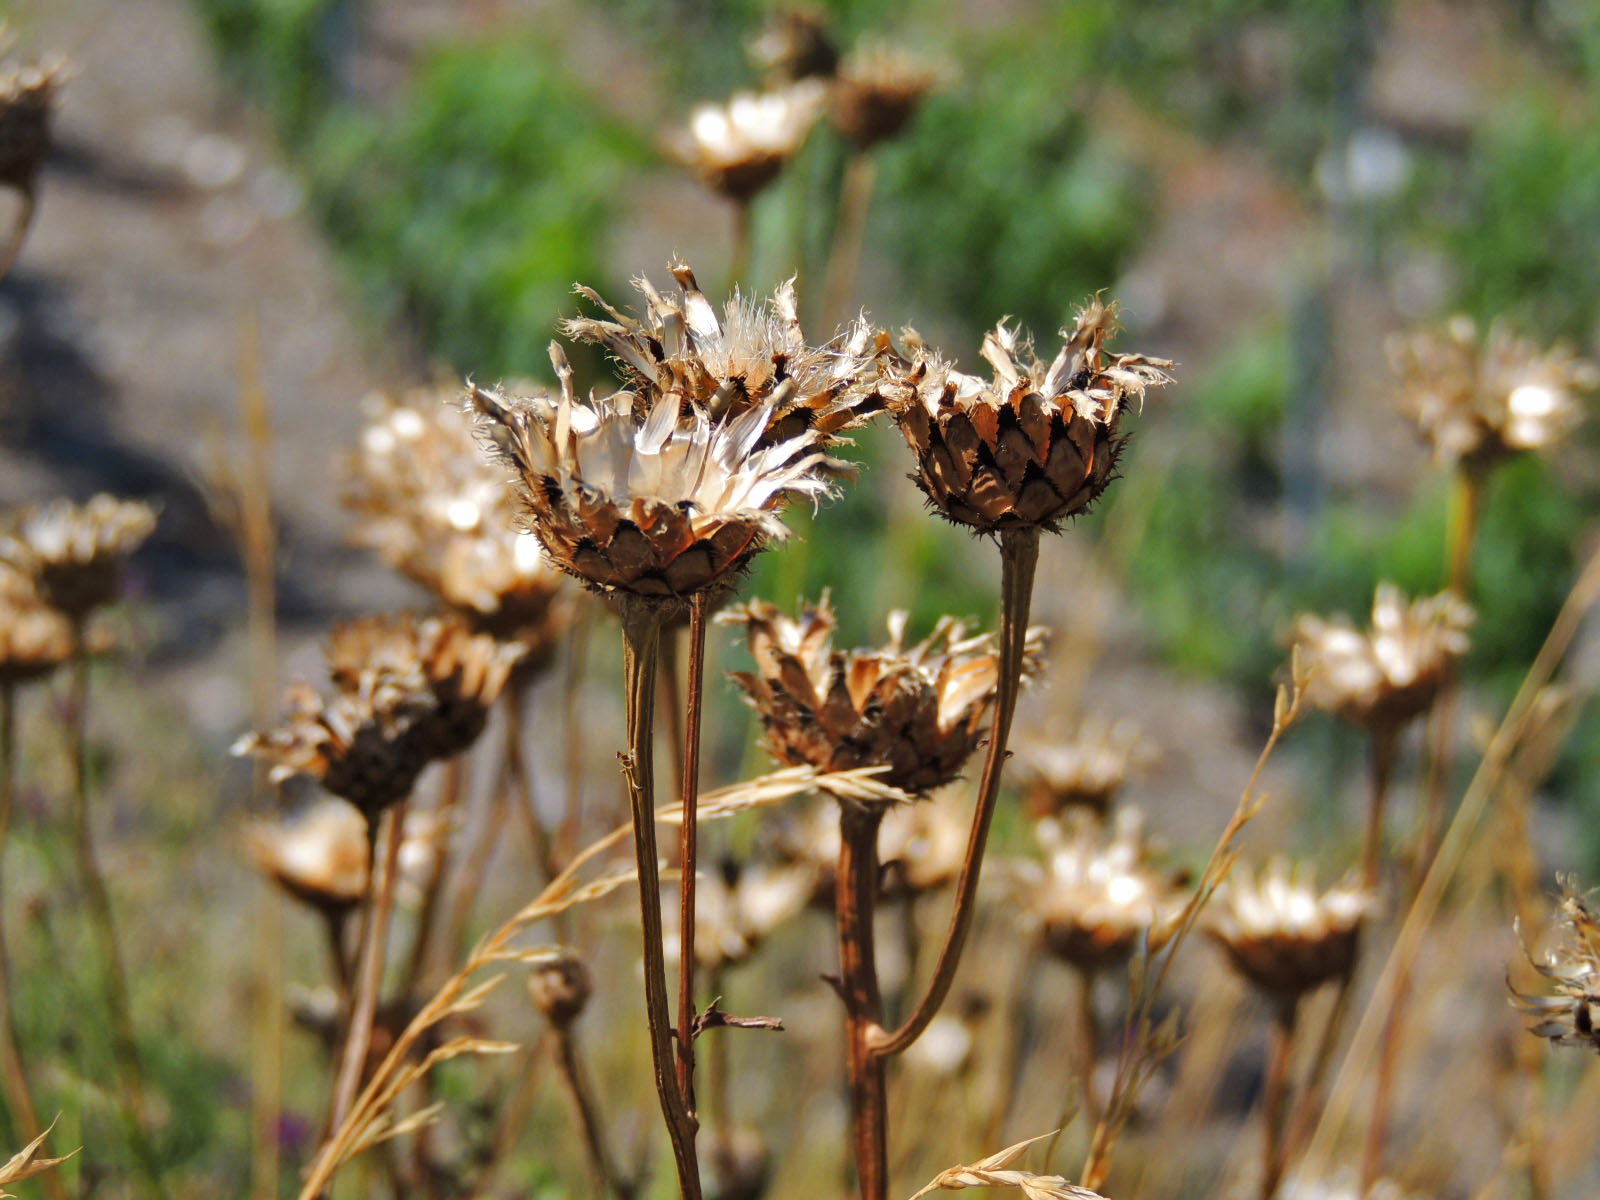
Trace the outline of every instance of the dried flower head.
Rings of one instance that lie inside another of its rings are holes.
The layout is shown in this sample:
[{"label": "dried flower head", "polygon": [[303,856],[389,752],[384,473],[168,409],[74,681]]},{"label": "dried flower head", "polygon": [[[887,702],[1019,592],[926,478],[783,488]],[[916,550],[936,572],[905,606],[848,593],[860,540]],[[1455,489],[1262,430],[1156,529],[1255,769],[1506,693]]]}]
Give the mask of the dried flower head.
[{"label": "dried flower head", "polygon": [[1354,882],[1342,882],[1319,894],[1308,869],[1276,859],[1253,880],[1244,867],[1236,865],[1216,896],[1208,931],[1225,950],[1233,967],[1252,985],[1278,998],[1291,999],[1349,971],[1354,963],[1361,924],[1375,909],[1374,897]]},{"label": "dried flower head", "polygon": [[1457,315],[1442,330],[1393,339],[1388,349],[1399,379],[1398,406],[1414,422],[1440,462],[1482,469],[1522,451],[1548,449],[1573,429],[1583,417],[1577,396],[1600,387],[1600,365],[1578,358],[1562,344],[1545,350],[1496,321],[1482,339],[1472,319]]},{"label": "dried flower head", "polygon": [[[802,864],[741,863],[725,858],[716,870],[703,874],[697,882],[695,956],[698,965],[710,969],[741,962],[749,957],[769,934],[805,908],[813,890],[813,873]],[[669,919],[665,954],[674,960],[680,951],[677,926]]]},{"label": "dried flower head", "polygon": [[102,493],[82,506],[62,499],[13,513],[0,529],[0,564],[7,564],[27,578],[43,600],[75,622],[83,620],[90,612],[116,599],[124,561],[155,530],[156,510],[144,502],[121,500]]},{"label": "dried flower head", "polygon": [[1136,727],[1126,720],[1110,722],[1093,715],[1084,721],[1071,740],[1058,743],[1036,742],[1019,749],[1019,775],[1026,811],[1034,818],[1058,816],[1070,808],[1084,808],[1103,816],[1132,769],[1148,760],[1151,751]]},{"label": "dried flower head", "polygon": [[354,804],[371,820],[384,808],[408,796],[418,775],[429,762],[458,754],[475,740],[522,649],[472,632],[457,618],[400,615],[365,619],[336,626],[325,652],[334,695],[326,699],[304,685],[288,691],[288,723],[276,731],[248,734],[235,744],[234,753],[264,758],[275,781],[301,774],[318,779],[326,789]]},{"label": "dried flower head", "polygon": [[1552,995],[1527,995],[1512,989],[1515,1005],[1535,1021],[1528,1031],[1557,1045],[1583,1046],[1600,1052],[1600,923],[1584,900],[1566,880],[1557,915],[1565,937],[1540,958],[1527,954],[1531,966],[1555,988]]},{"label": "dried flower head", "polygon": [[841,64],[834,80],[831,96],[831,118],[840,135],[863,150],[900,133],[927,95],[939,84],[940,72],[929,63],[887,43],[868,43],[857,47]]},{"label": "dried flower head", "polygon": [[48,674],[71,659],[74,651],[71,625],[67,618],[41,600],[29,580],[11,568],[0,565],[0,685],[13,686]]},{"label": "dried flower head", "polygon": [[367,823],[359,811],[343,800],[327,797],[279,820],[253,822],[246,830],[247,847],[257,867],[294,898],[333,915],[348,912],[366,896],[370,861]]},{"label": "dried flower head", "polygon": [[585,1008],[592,992],[590,973],[581,959],[569,952],[563,952],[560,956],[536,963],[531,970],[527,982],[530,998],[535,1008],[558,1030],[566,1030]]},{"label": "dried flower head", "polygon": [[1023,862],[1016,866],[1019,902],[1039,928],[1045,947],[1055,956],[1081,969],[1092,970],[1121,963],[1146,936],[1152,949],[1161,947],[1172,933],[1182,905],[1174,885],[1151,865],[1141,814],[1125,808],[1117,813],[1108,831],[1091,814],[1080,810],[1040,821],[1035,828],[1045,854],[1044,863]]},{"label": "dried flower head", "polygon": [[[817,605],[804,607],[797,619],[758,599],[718,615],[719,623],[743,625],[757,670],[733,674],[762,722],[767,752],[781,764],[835,770],[881,765],[888,768],[881,781],[911,794],[922,794],[953,780],[986,734],[985,717],[997,690],[999,657],[992,635],[968,636],[965,624],[943,617],[925,640],[907,648],[903,640],[907,613],[890,614],[888,644],[880,649],[835,650],[832,645],[835,617],[825,596]],[[1039,672],[1043,635],[1030,629],[1023,674],[1030,678]]]},{"label": "dried flower head", "polygon": [[678,294],[662,296],[645,277],[634,282],[646,301],[642,318],[621,313],[588,287],[576,289],[610,315],[610,320],[578,318],[563,322],[562,332],[577,340],[605,346],[621,366],[625,385],[642,397],[647,410],[662,397],[675,398],[682,418],[700,412],[717,422],[734,418],[768,405],[773,412],[755,445],[769,446],[809,432],[827,445],[883,410],[886,401],[868,373],[879,351],[874,333],[865,322],[856,322],[823,347],[807,344],[798,319],[793,279],[783,283],[765,305],[735,293],[727,302],[721,321],[686,263],[675,261],[670,265]]},{"label": "dried flower head", "polygon": [[565,621],[566,608],[558,602],[565,578],[545,554],[535,535],[515,529],[517,502],[509,479],[483,459],[470,419],[453,404],[459,393],[419,388],[400,400],[376,396],[374,414],[350,460],[345,504],[361,515],[352,540],[377,551],[388,563],[424,587],[482,632],[528,644],[531,658],[552,647]]},{"label": "dried flower head", "polygon": [[1330,620],[1303,614],[1293,627],[1292,642],[1301,649],[1303,668],[1310,673],[1306,698],[1313,704],[1376,732],[1394,732],[1429,709],[1470,645],[1467,634],[1474,617],[1472,608],[1450,591],[1408,603],[1403,593],[1392,584],[1382,583],[1376,589],[1369,631],[1361,633],[1343,615]]},{"label": "dried flower head", "polygon": [[1003,323],[985,337],[981,353],[994,369],[993,382],[957,371],[938,356],[919,349],[913,361],[892,367],[888,391],[891,409],[919,465],[914,476],[936,510],[949,519],[985,533],[1021,526],[1056,530],[1064,520],[1085,511],[1110,482],[1121,443],[1120,420],[1129,399],[1142,399],[1146,388],[1170,383],[1169,362],[1144,356],[1109,354],[1102,346],[1115,329],[1115,308],[1095,298],[1083,309],[1057,357],[1047,365],[1034,358],[1031,346]]},{"label": "dried flower head", "polygon": [[768,1195],[772,1173],[772,1155],[765,1137],[757,1130],[744,1126],[733,1126],[712,1139],[707,1159],[715,1189],[707,1193],[721,1200],[759,1200]]},{"label": "dried flower head", "polygon": [[827,78],[833,76],[838,68],[840,55],[825,14],[812,7],[788,7],[778,12],[772,22],[749,43],[750,54],[755,63],[778,81],[791,82],[814,77]]},{"label": "dried flower head", "polygon": [[12,65],[0,71],[0,185],[30,194],[38,171],[50,147],[50,123],[58,90],[69,74],[64,59],[50,58],[38,62]]},{"label": "dried flower head", "polygon": [[514,399],[487,388],[473,387],[469,396],[493,450],[518,471],[523,515],[556,564],[599,591],[673,602],[729,588],[763,547],[788,535],[779,513],[791,498],[822,498],[831,486],[819,472],[825,458],[809,433],[760,447],[777,411],[771,400],[727,422],[696,413],[681,421],[676,398],[660,397],[641,424],[630,392],[579,404],[573,397],[571,372],[558,348],[551,349],[562,384],[561,397],[537,396]]},{"label": "dried flower head", "polygon": [[725,104],[704,103],[693,110],[687,127],[669,136],[667,146],[672,156],[695,172],[712,189],[737,203],[747,203],[754,195],[774,181],[804,143],[821,110],[824,89],[818,80],[806,79],[766,93],[737,92]]}]

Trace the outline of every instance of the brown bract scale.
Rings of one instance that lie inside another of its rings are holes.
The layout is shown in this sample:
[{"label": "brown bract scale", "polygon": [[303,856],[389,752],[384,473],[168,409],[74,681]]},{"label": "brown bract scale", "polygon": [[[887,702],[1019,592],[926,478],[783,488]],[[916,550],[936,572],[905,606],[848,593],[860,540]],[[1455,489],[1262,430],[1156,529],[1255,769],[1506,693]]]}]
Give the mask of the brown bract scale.
[{"label": "brown bract scale", "polygon": [[723,422],[697,412],[682,420],[676,398],[663,395],[643,415],[636,410],[636,397],[626,392],[580,404],[573,398],[570,369],[558,349],[551,349],[563,384],[561,395],[514,398],[488,388],[472,387],[469,397],[490,448],[518,472],[522,517],[556,564],[603,594],[636,597],[677,607],[697,593],[725,593],[763,547],[788,536],[780,512],[793,498],[820,500],[831,486],[821,473],[825,458],[810,432],[771,444],[760,444],[777,411],[770,401]]},{"label": "brown bract scale", "polygon": [[1036,830],[1044,855],[1043,863],[1023,862],[1016,867],[1018,900],[1039,929],[1044,947],[1053,955],[1082,970],[1094,970],[1122,963],[1147,936],[1150,947],[1158,950],[1172,933],[1183,904],[1169,879],[1151,865],[1140,814],[1126,808],[1118,813],[1109,831],[1083,809],[1038,822]]},{"label": "brown bract scale", "polygon": [[1553,988],[1552,995],[1525,995],[1512,988],[1515,1006],[1534,1020],[1528,1031],[1557,1045],[1585,1047],[1600,1053],[1600,923],[1587,903],[1568,885],[1557,912],[1563,937],[1541,956],[1526,955],[1530,964]]},{"label": "brown bract scale", "polygon": [[775,180],[804,143],[821,110],[825,87],[816,79],[806,79],[766,93],[737,92],[725,104],[705,103],[692,111],[687,127],[668,135],[666,146],[671,156],[695,172],[712,190],[743,204]]},{"label": "brown bract scale", "polygon": [[360,516],[352,540],[377,551],[389,564],[424,587],[480,631],[528,645],[524,667],[549,653],[566,622],[565,577],[547,557],[534,535],[516,529],[517,499],[505,470],[484,460],[470,419],[455,406],[458,390],[418,389],[399,399],[375,397],[372,418],[350,458],[344,502]]},{"label": "brown bract scale", "polygon": [[582,960],[569,952],[553,959],[537,963],[532,967],[527,982],[530,999],[536,1009],[558,1030],[566,1030],[585,1008],[592,992],[590,973]]},{"label": "brown bract scale", "polygon": [[300,812],[276,820],[255,822],[246,829],[247,847],[256,866],[288,894],[317,909],[334,914],[347,912],[361,902],[367,891],[369,866],[367,824],[360,812],[343,800],[328,798],[312,804]]},{"label": "brown bract scale", "polygon": [[1086,511],[1111,480],[1121,441],[1119,423],[1129,400],[1141,400],[1147,388],[1170,383],[1169,362],[1140,355],[1111,354],[1102,347],[1115,328],[1114,308],[1095,298],[1084,309],[1058,355],[1048,365],[1034,358],[1030,346],[1003,323],[985,337],[981,353],[994,369],[992,381],[959,372],[936,355],[918,349],[914,359],[890,365],[886,386],[892,412],[917,460],[915,478],[937,512],[955,522],[985,533],[1026,526],[1055,531],[1064,520]]},{"label": "brown bract scale", "polygon": [[646,301],[643,316],[623,314],[585,286],[576,290],[609,313],[610,320],[578,318],[563,322],[563,332],[574,339],[604,346],[621,366],[625,385],[651,404],[661,397],[674,397],[684,418],[697,411],[716,421],[738,417],[756,407],[771,406],[772,413],[756,444],[773,445],[810,431],[827,445],[882,411],[886,402],[872,370],[880,348],[875,334],[865,322],[855,322],[823,346],[808,345],[798,319],[793,279],[781,284],[770,301],[762,304],[735,292],[720,318],[687,264],[677,260],[669,266],[677,286],[676,294],[663,295],[644,277],[634,282]]},{"label": "brown bract scale", "polygon": [[928,63],[900,49],[883,44],[868,44],[858,47],[842,63],[832,84],[830,116],[837,131],[847,140],[864,150],[901,132],[928,94],[940,83],[940,72]]},{"label": "brown bract scale", "polygon": [[1472,319],[1458,315],[1441,330],[1392,339],[1388,349],[1399,379],[1398,406],[1416,425],[1438,461],[1482,469],[1522,451],[1544,451],[1566,436],[1583,418],[1579,396],[1600,387],[1600,365],[1579,358],[1567,347],[1559,345],[1544,349],[1497,321],[1482,338]]},{"label": "brown bract scale", "polygon": [[1034,818],[1057,816],[1072,808],[1082,808],[1104,816],[1132,769],[1149,760],[1151,751],[1131,722],[1087,718],[1070,740],[1056,743],[1036,741],[1018,750],[1018,775],[1026,811]]},{"label": "brown bract scale", "polygon": [[156,510],[144,502],[120,500],[101,493],[82,506],[63,499],[13,512],[0,528],[0,564],[8,565],[29,581],[41,599],[73,621],[81,621],[92,611],[116,599],[124,560],[148,538],[156,525]]},{"label": "brown bract scale", "polygon": [[[884,765],[881,782],[917,796],[952,781],[986,735],[985,721],[998,684],[999,657],[992,635],[968,636],[965,624],[943,617],[924,641],[904,646],[905,612],[890,615],[890,643],[879,649],[835,650],[832,644],[835,616],[825,598],[793,618],[759,599],[717,615],[718,623],[743,626],[757,670],[732,674],[764,725],[764,746],[775,760],[789,766],[811,765],[825,771]],[[1033,678],[1041,666],[1043,630],[1030,630],[1023,676]]]},{"label": "brown bract scale", "polygon": [[0,72],[0,185],[24,192],[31,192],[38,170],[50,148],[50,122],[58,89],[69,75],[64,59],[52,58],[40,62],[9,66]]},{"label": "brown bract scale", "polygon": [[350,801],[372,821],[380,810],[407,797],[421,770],[431,761],[448,758],[466,748],[483,729],[490,708],[503,687],[522,649],[470,631],[458,618],[397,616],[364,619],[336,626],[325,652],[333,694],[326,698],[304,685],[289,690],[287,724],[274,731],[245,735],[233,750],[268,761],[275,782],[300,774],[318,779],[327,790]]},{"label": "brown bract scale", "polygon": [[1393,584],[1381,583],[1376,590],[1369,630],[1361,633],[1343,616],[1327,619],[1303,614],[1295,624],[1291,642],[1300,648],[1303,669],[1309,673],[1307,700],[1375,732],[1395,732],[1430,708],[1470,645],[1467,632],[1474,618],[1473,609],[1451,591],[1411,602]]},{"label": "brown bract scale", "polygon": [[1294,998],[1348,972],[1354,963],[1361,924],[1376,909],[1373,896],[1353,882],[1343,882],[1319,894],[1307,869],[1291,867],[1282,859],[1274,861],[1254,879],[1242,865],[1235,865],[1212,906],[1208,932],[1224,948],[1233,967],[1254,987],[1282,1000]]}]

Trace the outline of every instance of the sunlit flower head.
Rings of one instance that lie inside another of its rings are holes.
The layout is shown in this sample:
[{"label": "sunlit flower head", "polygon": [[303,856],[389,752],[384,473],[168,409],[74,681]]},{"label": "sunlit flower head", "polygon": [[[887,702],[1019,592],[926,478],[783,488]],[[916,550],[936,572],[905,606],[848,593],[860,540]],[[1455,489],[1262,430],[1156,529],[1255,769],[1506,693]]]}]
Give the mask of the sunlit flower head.
[{"label": "sunlit flower head", "polygon": [[1567,885],[1557,912],[1562,938],[1540,956],[1528,954],[1528,961],[1554,991],[1545,995],[1527,995],[1513,989],[1514,1002],[1523,1013],[1535,1020],[1528,1031],[1557,1045],[1579,1046],[1600,1052],[1600,923],[1585,900]]},{"label": "sunlit flower head", "polygon": [[737,92],[726,103],[705,103],[692,110],[687,127],[673,134],[667,142],[672,155],[700,176],[714,191],[743,204],[775,180],[804,143],[822,108],[825,87],[815,79],[806,79],[766,93]]},{"label": "sunlit flower head", "polygon": [[1376,909],[1373,894],[1348,881],[1318,892],[1309,869],[1278,859],[1253,878],[1242,865],[1235,865],[1212,905],[1208,931],[1226,951],[1231,964],[1249,983],[1274,996],[1291,999],[1349,971],[1354,963],[1361,924]]},{"label": "sunlit flower head", "polygon": [[29,580],[41,599],[75,621],[117,598],[124,561],[148,538],[156,526],[156,510],[145,502],[122,500],[101,493],[82,505],[61,499],[15,512],[0,525],[0,564],[8,565]]}]

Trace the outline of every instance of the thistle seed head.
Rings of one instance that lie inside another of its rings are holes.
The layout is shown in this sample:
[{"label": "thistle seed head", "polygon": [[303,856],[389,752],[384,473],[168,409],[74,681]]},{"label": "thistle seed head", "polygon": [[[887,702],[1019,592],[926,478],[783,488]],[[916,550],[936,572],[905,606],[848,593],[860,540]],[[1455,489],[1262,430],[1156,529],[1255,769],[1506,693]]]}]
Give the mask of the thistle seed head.
[{"label": "thistle seed head", "polygon": [[1457,315],[1443,329],[1392,339],[1388,350],[1399,380],[1398,407],[1413,421],[1438,462],[1482,470],[1520,452],[1549,450],[1583,419],[1579,397],[1600,387],[1600,365],[1578,358],[1569,347],[1559,344],[1545,350],[1496,321],[1482,337],[1472,319]]},{"label": "thistle seed head", "polygon": [[1254,879],[1242,865],[1236,865],[1217,895],[1208,932],[1226,951],[1231,965],[1248,983],[1274,997],[1292,999],[1348,972],[1354,963],[1361,925],[1375,910],[1375,897],[1353,882],[1343,882],[1318,894],[1310,870],[1276,859]]},{"label": "thistle seed head", "polygon": [[[905,612],[890,615],[890,642],[881,649],[835,650],[832,643],[835,618],[826,598],[792,618],[759,599],[717,615],[719,623],[743,625],[757,670],[732,674],[764,725],[766,750],[776,761],[789,766],[811,765],[825,771],[884,765],[883,783],[920,796],[953,780],[986,734],[985,719],[998,685],[999,656],[992,635],[968,636],[967,626],[947,616],[920,644],[904,646]],[[1043,630],[1030,630],[1023,675],[1036,677],[1042,660]]]},{"label": "thistle seed head", "polygon": [[1300,616],[1293,629],[1292,643],[1300,649],[1303,669],[1310,673],[1306,699],[1376,733],[1394,733],[1430,708],[1470,646],[1467,631],[1475,617],[1472,608],[1451,591],[1411,602],[1393,584],[1381,583],[1375,593],[1370,628],[1362,634],[1343,615],[1329,620],[1311,615]]},{"label": "thistle seed head", "polygon": [[819,80],[805,79],[766,93],[739,92],[722,104],[702,104],[692,111],[687,127],[668,135],[667,149],[671,156],[698,175],[711,189],[738,203],[746,203],[777,178],[786,164],[799,152],[821,110],[825,89]]},{"label": "thistle seed head", "polygon": [[29,580],[13,569],[0,564],[0,684],[15,685],[45,676],[70,660],[74,651],[71,624],[63,614],[42,601]]},{"label": "thistle seed head", "polygon": [[1084,721],[1072,739],[1060,743],[1034,742],[1019,749],[1019,773],[1025,808],[1034,819],[1059,816],[1072,808],[1084,808],[1103,817],[1132,769],[1148,761],[1151,751],[1136,728],[1128,721],[1110,722],[1093,715]]},{"label": "thistle seed head", "polygon": [[1600,1052],[1600,923],[1587,903],[1572,887],[1569,881],[1564,881],[1564,890],[1557,914],[1563,938],[1539,958],[1527,954],[1529,963],[1554,988],[1551,995],[1526,995],[1512,988],[1513,1004],[1534,1021],[1528,1032],[1549,1040],[1553,1045],[1580,1046]]},{"label": "thistle seed head", "polygon": [[592,993],[591,976],[583,961],[571,953],[563,953],[560,957],[535,964],[528,977],[527,986],[533,1006],[558,1030],[567,1030],[585,1008]]},{"label": "thistle seed head", "polygon": [[121,500],[101,493],[82,506],[63,499],[14,512],[0,527],[0,562],[22,574],[45,602],[75,622],[116,598],[125,559],[147,539],[156,525],[156,510],[145,502]]},{"label": "thistle seed head", "polygon": [[755,64],[779,82],[793,82],[812,77],[828,78],[834,75],[839,65],[840,53],[824,13],[811,7],[791,7],[782,9],[768,26],[749,43],[749,53]]},{"label": "thistle seed head", "polygon": [[900,134],[928,94],[939,85],[941,72],[932,65],[903,50],[884,43],[868,43],[857,47],[841,64],[832,86],[830,116],[840,135],[862,150]]},{"label": "thistle seed head", "polygon": [[1115,309],[1095,298],[1085,307],[1057,356],[1048,365],[1034,358],[1030,345],[1002,322],[984,340],[982,353],[994,369],[993,381],[962,373],[926,350],[890,366],[886,386],[891,411],[918,462],[914,477],[935,510],[950,520],[984,533],[1025,526],[1057,531],[1064,520],[1086,511],[1110,482],[1122,441],[1118,428],[1129,399],[1141,400],[1147,388],[1170,383],[1169,362],[1140,355],[1110,354],[1102,346],[1115,328]]},{"label": "thistle seed head", "polygon": [[256,866],[294,899],[332,915],[346,913],[359,904],[368,891],[369,855],[366,820],[352,805],[340,799],[327,798],[311,804],[297,814],[276,820],[253,822],[246,830],[247,847]]}]

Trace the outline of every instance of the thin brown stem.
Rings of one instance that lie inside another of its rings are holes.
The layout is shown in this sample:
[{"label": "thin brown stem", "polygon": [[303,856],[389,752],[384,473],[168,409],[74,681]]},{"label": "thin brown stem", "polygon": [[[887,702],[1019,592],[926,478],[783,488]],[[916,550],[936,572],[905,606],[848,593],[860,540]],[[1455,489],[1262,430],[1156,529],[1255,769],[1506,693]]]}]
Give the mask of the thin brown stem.
[{"label": "thin brown stem", "polygon": [[1289,1075],[1298,1008],[1298,997],[1279,1000],[1275,1008],[1263,1102],[1262,1115],[1264,1132],[1260,1200],[1272,1200],[1277,1191],[1286,1163],[1284,1125],[1289,1087]]},{"label": "thin brown stem", "polygon": [[1383,1031],[1379,1053],[1377,1076],[1366,1134],[1361,1167],[1361,1194],[1366,1195],[1380,1174],[1403,1031],[1404,1020],[1409,994],[1412,960],[1408,957],[1402,961],[1393,985],[1392,998]]},{"label": "thin brown stem", "polygon": [[584,724],[581,715],[582,682],[592,607],[586,604],[579,607],[574,615],[568,638],[568,653],[563,680],[563,724],[566,784],[565,810],[557,841],[558,861],[568,862],[576,849],[582,820]]},{"label": "thin brown stem", "polygon": [[348,1011],[352,986],[351,967],[345,943],[345,933],[349,922],[350,908],[342,907],[322,909],[330,963],[341,1011]]},{"label": "thin brown stem", "polygon": [[1002,585],[999,674],[989,744],[967,849],[957,886],[955,904],[947,934],[927,990],[902,1024],[891,1033],[879,1030],[870,1037],[870,1050],[876,1058],[899,1054],[913,1044],[935,1016],[950,989],[973,918],[978,881],[988,834],[999,792],[1000,777],[1021,680],[1028,621],[1039,548],[1039,531],[1033,527],[1007,530],[1001,534]]},{"label": "thin brown stem", "polygon": [[510,688],[505,695],[506,735],[504,766],[506,783],[514,789],[517,806],[529,831],[530,844],[539,867],[546,882],[560,872],[551,838],[539,815],[532,774],[523,749],[522,738],[524,723],[523,692],[518,688]]},{"label": "thin brown stem", "polygon": [[697,815],[706,631],[707,601],[704,593],[697,594],[690,604],[689,651],[684,740],[681,755],[682,776],[681,801],[683,817],[680,828],[680,948],[678,1014],[678,1084],[688,1110],[694,1113],[694,1022],[696,1014],[694,995],[696,915]]},{"label": "thin brown stem", "polygon": [[608,1188],[621,1200],[628,1200],[636,1191],[633,1183],[625,1178],[615,1165],[606,1143],[604,1125],[595,1102],[571,1032],[570,1028],[552,1030],[555,1046],[555,1061],[564,1087],[572,1103],[579,1122],[590,1167],[596,1197],[604,1196]]},{"label": "thin brown stem", "polygon": [[845,323],[861,260],[876,174],[876,160],[867,151],[856,151],[847,163],[840,191],[838,215],[824,279],[821,326],[831,330]]},{"label": "thin brown stem", "polygon": [[872,1053],[868,1037],[880,1027],[881,1007],[874,946],[874,911],[879,879],[877,840],[883,811],[846,802],[841,805],[841,852],[836,874],[836,910],[840,955],[840,989],[847,1013],[847,1060],[850,1082],[855,1163],[862,1200],[886,1200],[888,1184],[886,1079],[883,1058]]},{"label": "thin brown stem", "polygon": [[1355,963],[1339,980],[1334,999],[1324,1023],[1300,1097],[1290,1118],[1284,1144],[1284,1156],[1286,1165],[1300,1151],[1314,1127],[1320,1112],[1324,1083],[1349,1012],[1355,973]]},{"label": "thin brown stem", "polygon": [[1075,967],[1074,972],[1077,977],[1077,1030],[1076,1049],[1079,1057],[1078,1070],[1081,1081],[1083,1107],[1090,1126],[1095,1127],[1101,1121],[1104,1109],[1096,1094],[1094,1076],[1097,1059],[1098,1027],[1093,998],[1094,974],[1089,968]]},{"label": "thin brown stem", "polygon": [[381,990],[389,926],[396,886],[406,804],[403,800],[384,811],[377,840],[384,846],[381,872],[374,856],[373,869],[370,873],[368,914],[364,922],[359,969],[330,1116],[329,1126],[335,1130],[343,1123],[360,1086],[371,1043],[373,1026]]},{"label": "thin brown stem", "polygon": [[[445,839],[432,859],[422,894],[422,904],[416,920],[416,928],[405,969],[401,975],[400,994],[408,997],[418,986],[426,973],[448,871],[450,840]],[[435,811],[444,828],[448,829],[463,792],[467,760],[466,755],[459,754],[444,763],[442,784]]]},{"label": "thin brown stem", "polygon": [[451,904],[451,913],[446,943],[454,962],[464,958],[468,949],[472,914],[490,862],[499,844],[507,806],[507,790],[498,777],[487,794],[484,814],[474,840],[467,849],[456,872]]},{"label": "thin brown stem", "polygon": [[749,270],[752,238],[751,215],[751,201],[746,198],[734,201],[733,225],[729,272],[729,285],[727,290],[730,294],[743,283]]},{"label": "thin brown stem", "polygon": [[655,1084],[674,1154],[682,1194],[690,1200],[699,1200],[701,1192],[694,1140],[695,1126],[676,1081],[664,958],[659,871],[655,830],[653,740],[653,711],[658,653],[663,617],[659,606],[629,597],[623,601],[621,614],[624,642],[624,666],[628,751],[623,761],[632,814],[640,896],[647,1026],[651,1043]]},{"label": "thin brown stem", "polygon": [[1370,891],[1378,882],[1381,864],[1383,824],[1390,779],[1398,745],[1397,732],[1390,729],[1374,730],[1371,741],[1371,770],[1369,803],[1362,858],[1363,868],[1363,886]]},{"label": "thin brown stem", "polygon": [[685,772],[684,743],[685,734],[683,725],[685,705],[681,688],[681,628],[674,623],[663,627],[657,678],[658,693],[657,711],[664,724],[663,735],[668,749],[671,778],[682,781]]},{"label": "thin brown stem", "polygon": [[21,206],[14,222],[12,231],[4,249],[0,253],[0,281],[5,278],[17,260],[36,211],[36,201],[34,185],[30,182],[25,188],[21,189]]}]

